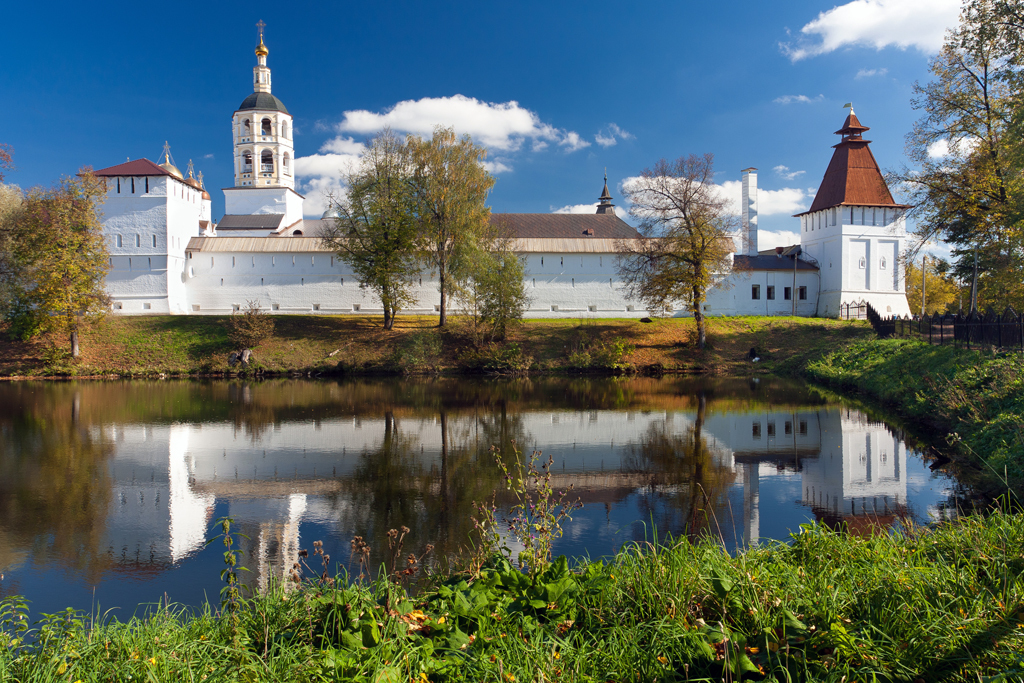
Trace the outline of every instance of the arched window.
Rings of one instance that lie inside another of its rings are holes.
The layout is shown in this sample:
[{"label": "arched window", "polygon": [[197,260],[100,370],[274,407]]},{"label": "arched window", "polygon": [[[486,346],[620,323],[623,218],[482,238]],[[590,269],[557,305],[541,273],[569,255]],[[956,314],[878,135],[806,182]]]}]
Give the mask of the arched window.
[{"label": "arched window", "polygon": [[253,161],[251,152],[247,150],[248,151],[243,152],[243,169],[242,169],[244,173],[252,173],[252,165]]},{"label": "arched window", "polygon": [[862,256],[863,257],[860,257],[858,262],[859,268],[864,269],[866,268],[866,258]]},{"label": "arched window", "polygon": [[887,261],[886,257],[882,256],[880,260],[880,269],[884,270],[887,269]]},{"label": "arched window", "polygon": [[261,123],[261,135],[272,135],[272,123],[270,118],[264,118]]},{"label": "arched window", "polygon": [[248,137],[251,133],[251,127],[249,119],[245,119],[243,125],[243,134]]},{"label": "arched window", "polygon": [[261,173],[273,173],[274,169],[273,158],[273,154],[271,150],[264,150],[261,154]]},{"label": "arched window", "polygon": [[282,137],[287,138],[289,137],[289,126],[287,120],[282,121],[281,132]]},{"label": "arched window", "polygon": [[290,156],[288,152],[285,152],[283,156],[282,164],[283,168],[284,175],[291,175],[290,168]]}]

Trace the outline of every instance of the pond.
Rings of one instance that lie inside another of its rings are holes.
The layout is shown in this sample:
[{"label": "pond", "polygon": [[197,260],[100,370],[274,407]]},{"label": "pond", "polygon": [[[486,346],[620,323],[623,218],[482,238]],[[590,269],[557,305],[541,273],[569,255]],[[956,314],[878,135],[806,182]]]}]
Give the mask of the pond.
[{"label": "pond", "polygon": [[526,456],[536,449],[552,459],[552,485],[571,486],[582,503],[554,550],[573,557],[610,555],[624,544],[665,534],[715,537],[731,550],[788,536],[806,522],[845,523],[856,533],[907,522],[924,523],[950,515],[957,483],[925,462],[897,429],[806,385],[775,379],[542,378],[500,382],[467,379],[226,382],[21,382],[0,384],[0,595],[25,595],[36,614],[72,607],[129,617],[140,604],[167,600],[192,605],[218,601],[223,547],[206,545],[218,517],[232,516],[247,581],[254,589],[287,577],[299,551],[320,539],[336,563],[349,564],[351,538],[362,535],[370,545],[373,564],[386,557],[388,529],[408,526],[405,553],[435,546],[430,562],[442,564],[470,547],[475,503],[495,499],[501,518],[511,503],[491,446],[510,463],[513,443]]}]

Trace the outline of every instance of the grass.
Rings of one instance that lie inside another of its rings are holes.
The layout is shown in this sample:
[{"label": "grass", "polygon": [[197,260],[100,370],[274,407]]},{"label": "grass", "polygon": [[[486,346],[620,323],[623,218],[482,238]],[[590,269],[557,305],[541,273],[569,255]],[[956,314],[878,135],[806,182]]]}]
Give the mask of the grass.
[{"label": "grass", "polygon": [[[709,345],[704,351],[695,348],[693,320],[673,318],[644,323],[631,319],[574,319],[528,320],[502,344],[474,344],[467,325],[457,317],[443,332],[436,327],[436,316],[400,316],[392,333],[385,331],[376,316],[275,316],[276,330],[272,338],[254,350],[260,369],[272,373],[468,373],[486,371],[514,344],[532,372],[628,371],[659,373],[750,374],[792,370],[848,341],[867,338],[871,333],[866,323],[822,319],[745,317],[708,319]],[[228,372],[227,358],[233,347],[228,339],[226,318],[213,316],[165,316],[109,317],[82,334],[82,354],[77,363],[50,349],[61,340],[40,339],[24,343],[0,337],[0,377],[65,376],[139,376],[213,374]],[[763,360],[752,365],[747,354],[754,347]]]},{"label": "grass", "polygon": [[570,570],[563,558],[533,580],[496,557],[476,575],[465,573],[431,577],[428,588],[413,598],[388,580],[348,583],[344,578],[307,580],[290,591],[281,586],[242,604],[237,625],[208,607],[197,612],[160,605],[146,616],[123,623],[68,613],[54,615],[27,632],[15,599],[3,601],[0,616],[8,646],[0,650],[0,677],[10,681],[466,681],[695,681],[699,680],[840,681],[938,681],[1019,680],[1024,673],[1024,557],[1024,526],[1017,517],[997,512],[927,529],[909,527],[862,538],[809,525],[788,544],[761,545],[733,558],[712,542],[675,541],[635,544],[605,562],[582,563]]},{"label": "grass", "polygon": [[859,392],[896,408],[909,418],[929,425],[947,436],[952,452],[958,452],[980,469],[989,489],[1019,490],[1024,483],[1024,376],[1019,355],[957,349],[951,346],[937,346],[918,341],[894,339],[869,339],[850,344],[808,364],[805,373],[809,378],[847,392]]}]

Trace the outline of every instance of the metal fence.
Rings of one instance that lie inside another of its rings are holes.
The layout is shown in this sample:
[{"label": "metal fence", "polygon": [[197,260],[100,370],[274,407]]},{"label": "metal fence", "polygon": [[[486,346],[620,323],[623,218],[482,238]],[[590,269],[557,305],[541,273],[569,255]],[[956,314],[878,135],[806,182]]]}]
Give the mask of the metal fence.
[{"label": "metal fence", "polygon": [[975,310],[967,314],[938,314],[909,317],[883,317],[869,304],[845,304],[843,319],[867,319],[879,337],[917,338],[935,344],[953,344],[966,347],[993,347],[1024,352],[1024,317],[1009,307],[1000,315],[989,309],[984,315]]}]

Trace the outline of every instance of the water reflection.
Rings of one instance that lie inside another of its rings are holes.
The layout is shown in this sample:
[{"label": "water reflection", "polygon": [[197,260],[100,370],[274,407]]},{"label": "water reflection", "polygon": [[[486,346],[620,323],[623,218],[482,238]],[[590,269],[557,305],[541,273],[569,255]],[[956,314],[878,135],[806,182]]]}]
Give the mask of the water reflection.
[{"label": "water reflection", "polygon": [[574,485],[584,504],[555,550],[570,554],[599,556],[650,532],[650,523],[671,534],[714,535],[732,548],[784,536],[808,519],[847,523],[856,531],[909,516],[924,520],[939,514],[951,482],[929,472],[893,429],[845,406],[829,403],[805,387],[779,381],[554,379],[497,383],[444,380],[413,382],[122,383],[8,384],[0,388],[0,587],[4,594],[22,591],[51,609],[74,603],[85,588],[97,585],[120,604],[151,600],[168,590],[172,599],[198,603],[202,591],[216,596],[216,552],[202,552],[214,517],[234,516],[254,585],[285,579],[299,549],[320,538],[336,560],[347,557],[347,542],[357,534],[371,541],[375,560],[382,560],[387,529],[408,525],[411,552],[433,543],[438,563],[468,547],[474,503],[496,495],[499,506],[510,504],[489,448],[500,443],[503,458],[512,458],[512,439],[526,452],[538,448],[555,457],[555,487]]}]

